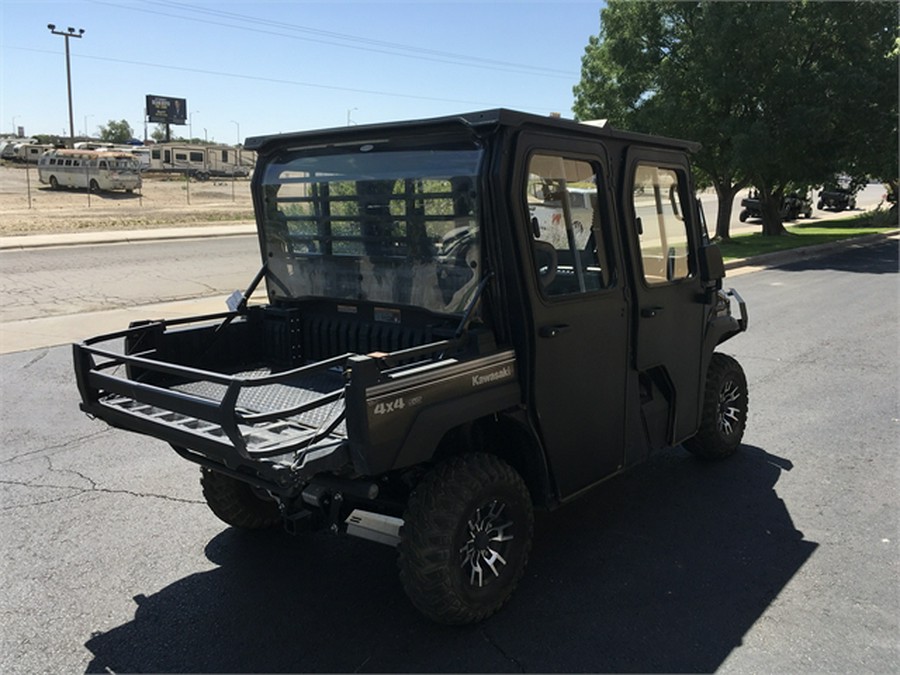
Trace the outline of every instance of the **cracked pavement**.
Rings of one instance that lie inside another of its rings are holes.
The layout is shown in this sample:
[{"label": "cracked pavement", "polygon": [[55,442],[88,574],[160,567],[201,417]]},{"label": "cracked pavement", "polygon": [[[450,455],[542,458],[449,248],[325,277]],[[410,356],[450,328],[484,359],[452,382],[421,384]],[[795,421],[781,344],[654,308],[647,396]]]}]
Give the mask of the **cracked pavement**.
[{"label": "cracked pavement", "polygon": [[746,367],[751,389],[751,413],[744,447],[727,462],[701,464],[679,449],[665,452],[551,514],[538,514],[532,558],[517,591],[503,611],[476,627],[433,626],[412,609],[398,582],[395,550],[371,542],[322,534],[291,537],[282,532],[242,533],[225,526],[203,504],[197,470],[159,441],[109,428],[79,412],[69,348],[36,349],[0,355],[0,588],[0,673],[121,672],[894,672],[900,653],[897,459],[897,245],[892,242],[744,275],[734,282],[750,304],[750,330],[727,346]]}]

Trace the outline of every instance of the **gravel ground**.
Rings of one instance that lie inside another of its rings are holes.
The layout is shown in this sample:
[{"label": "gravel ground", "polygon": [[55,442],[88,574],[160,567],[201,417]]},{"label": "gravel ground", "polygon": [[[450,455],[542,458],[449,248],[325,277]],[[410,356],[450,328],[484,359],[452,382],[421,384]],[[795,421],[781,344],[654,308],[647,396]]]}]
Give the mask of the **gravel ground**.
[{"label": "gravel ground", "polygon": [[228,179],[188,182],[181,176],[145,174],[142,189],[132,195],[121,191],[88,194],[85,189],[68,189],[54,190],[39,182],[37,168],[5,164],[0,167],[0,235],[15,235],[99,231],[113,229],[144,229],[162,227],[209,225],[229,223],[252,222],[253,212],[248,179]]}]

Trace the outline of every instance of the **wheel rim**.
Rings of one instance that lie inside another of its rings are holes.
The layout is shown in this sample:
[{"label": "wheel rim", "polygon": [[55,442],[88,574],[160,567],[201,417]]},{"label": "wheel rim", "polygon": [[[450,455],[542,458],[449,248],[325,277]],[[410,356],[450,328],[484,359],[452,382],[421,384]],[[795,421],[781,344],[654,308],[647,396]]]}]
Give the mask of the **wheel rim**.
[{"label": "wheel rim", "polygon": [[733,435],[739,430],[741,419],[741,410],[738,402],[741,396],[740,386],[733,380],[729,379],[723,385],[719,394],[719,400],[717,420],[717,425],[719,430],[724,436],[729,437]]},{"label": "wheel rim", "polygon": [[499,500],[494,500],[477,509],[466,524],[465,542],[459,551],[462,556],[461,566],[472,587],[481,588],[501,576],[507,565],[507,561],[505,557],[514,538],[512,531],[514,524],[512,519],[507,514],[507,504]]}]

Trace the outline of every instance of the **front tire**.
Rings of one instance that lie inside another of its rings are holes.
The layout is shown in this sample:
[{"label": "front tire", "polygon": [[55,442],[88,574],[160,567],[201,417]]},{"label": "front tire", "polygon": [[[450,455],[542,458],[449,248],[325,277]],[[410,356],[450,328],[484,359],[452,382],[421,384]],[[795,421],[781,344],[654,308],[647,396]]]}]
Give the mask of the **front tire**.
[{"label": "front tire", "polygon": [[405,512],[398,558],[401,584],[414,606],[433,621],[446,624],[462,624],[480,621],[499,610],[513,592],[524,571],[531,545],[533,529],[533,513],[530,495],[524,482],[517,472],[497,457],[482,453],[473,453],[451,458],[429,472],[411,495]]},{"label": "front tire", "polygon": [[243,529],[267,529],[279,525],[282,519],[277,505],[275,501],[253,489],[249,484],[213,470],[201,468],[201,483],[203,494],[208,506],[219,519],[232,526]]},{"label": "front tire", "polygon": [[719,459],[732,455],[740,445],[746,425],[748,410],[748,389],[745,375],[739,363],[731,357],[720,353],[714,353],[708,369],[703,404],[701,424],[697,434],[683,443],[684,447],[696,456],[706,459]]}]

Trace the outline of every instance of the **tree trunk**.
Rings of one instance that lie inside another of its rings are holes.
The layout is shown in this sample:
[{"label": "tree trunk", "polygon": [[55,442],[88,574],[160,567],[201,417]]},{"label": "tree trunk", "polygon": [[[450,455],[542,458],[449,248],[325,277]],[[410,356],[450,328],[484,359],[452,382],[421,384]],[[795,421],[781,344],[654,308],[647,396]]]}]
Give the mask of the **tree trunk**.
[{"label": "tree trunk", "polygon": [[730,183],[721,183],[717,181],[714,184],[718,200],[715,234],[715,240],[726,240],[730,239],[730,225],[732,208],[734,199],[741,188],[741,185],[734,185]]},{"label": "tree trunk", "polygon": [[781,208],[783,197],[783,186],[771,192],[768,187],[758,189],[759,195],[761,212],[763,224],[762,234],[765,236],[779,236],[786,233],[782,220]]}]

